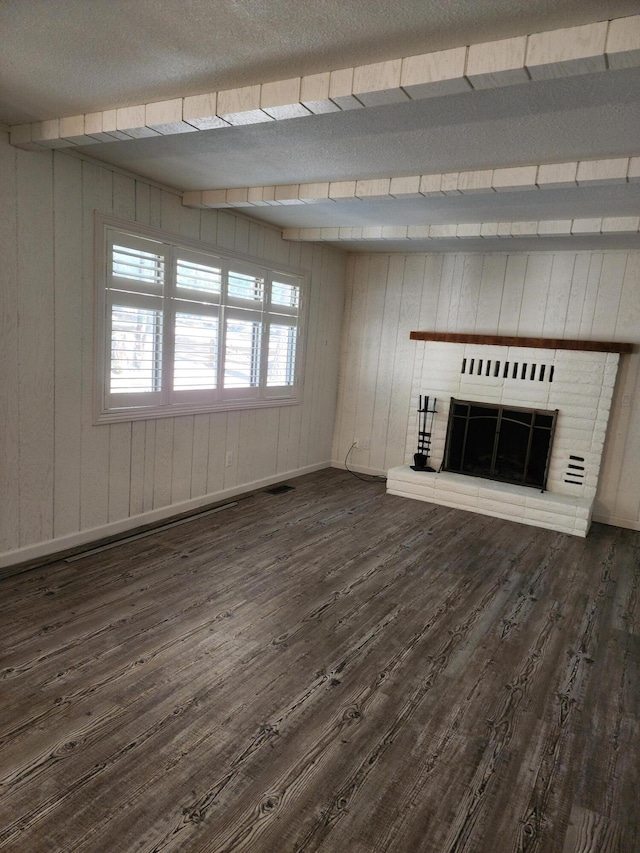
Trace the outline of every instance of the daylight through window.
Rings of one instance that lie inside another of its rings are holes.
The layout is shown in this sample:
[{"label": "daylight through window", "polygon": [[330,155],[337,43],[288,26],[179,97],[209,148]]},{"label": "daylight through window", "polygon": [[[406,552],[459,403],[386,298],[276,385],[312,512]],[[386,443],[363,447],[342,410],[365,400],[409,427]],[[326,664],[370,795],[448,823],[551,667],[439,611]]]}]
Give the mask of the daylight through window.
[{"label": "daylight through window", "polygon": [[303,277],[264,267],[240,258],[214,253],[203,247],[158,238],[141,230],[136,231],[104,224],[104,278],[100,284],[100,310],[99,327],[102,343],[99,357],[100,419],[110,420],[176,413],[296,403],[300,381],[300,312]]}]

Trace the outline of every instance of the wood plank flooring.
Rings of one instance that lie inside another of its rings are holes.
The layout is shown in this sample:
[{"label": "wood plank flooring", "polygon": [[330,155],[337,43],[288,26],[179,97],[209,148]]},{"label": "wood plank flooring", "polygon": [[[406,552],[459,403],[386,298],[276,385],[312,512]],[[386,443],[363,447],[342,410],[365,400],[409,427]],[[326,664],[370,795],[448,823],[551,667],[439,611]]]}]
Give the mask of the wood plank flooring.
[{"label": "wood plank flooring", "polygon": [[327,470],[292,481],[296,489],[280,495],[259,493],[224,511],[70,562],[62,561],[0,581],[0,850],[24,853],[176,853],[312,853],[507,853],[637,853],[640,849],[640,533],[595,524],[587,540],[386,495],[382,482],[364,482],[343,471]]}]

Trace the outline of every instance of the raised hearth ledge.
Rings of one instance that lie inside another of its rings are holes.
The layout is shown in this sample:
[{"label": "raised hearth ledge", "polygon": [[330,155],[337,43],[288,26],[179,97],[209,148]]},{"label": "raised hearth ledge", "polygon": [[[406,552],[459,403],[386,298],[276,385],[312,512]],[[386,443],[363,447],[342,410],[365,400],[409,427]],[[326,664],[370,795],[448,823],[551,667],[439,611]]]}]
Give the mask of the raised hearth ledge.
[{"label": "raised hearth ledge", "polygon": [[500,518],[582,537],[586,537],[590,526],[593,500],[543,492],[536,489],[448,472],[413,471],[409,465],[393,467],[387,473],[387,493],[395,495],[420,500]]},{"label": "raised hearth ledge", "polygon": [[485,334],[437,332],[433,331],[413,331],[409,333],[411,340],[477,344],[482,345],[539,348],[561,350],[573,350],[597,352],[622,353],[632,353],[633,343],[584,340],[576,340],[549,338],[508,336]]}]

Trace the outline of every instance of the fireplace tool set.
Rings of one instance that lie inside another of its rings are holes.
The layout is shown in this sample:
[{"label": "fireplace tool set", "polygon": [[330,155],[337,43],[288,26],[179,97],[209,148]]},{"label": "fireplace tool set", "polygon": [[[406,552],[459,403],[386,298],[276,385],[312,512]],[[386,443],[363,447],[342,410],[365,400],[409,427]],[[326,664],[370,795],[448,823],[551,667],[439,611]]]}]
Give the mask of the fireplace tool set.
[{"label": "fireplace tool set", "polygon": [[436,405],[437,399],[433,398],[430,406],[430,396],[419,395],[418,418],[418,434],[417,451],[414,455],[414,465],[410,466],[414,471],[422,471],[433,472],[436,470],[428,465],[431,447],[431,441],[434,415],[437,413]]}]

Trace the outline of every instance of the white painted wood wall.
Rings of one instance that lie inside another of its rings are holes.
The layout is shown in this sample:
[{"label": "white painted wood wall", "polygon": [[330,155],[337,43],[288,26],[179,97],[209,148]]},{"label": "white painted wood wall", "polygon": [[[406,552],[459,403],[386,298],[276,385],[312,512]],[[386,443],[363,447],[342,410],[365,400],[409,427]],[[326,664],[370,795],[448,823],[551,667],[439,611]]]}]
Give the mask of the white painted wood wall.
[{"label": "white painted wood wall", "polygon": [[[183,208],[179,196],[96,164],[58,152],[30,152],[10,147],[5,132],[0,137],[0,567],[133,526],[131,517],[140,523],[239,491],[253,483],[280,480],[291,474],[329,465],[336,400],[340,330],[344,296],[345,254],[326,247],[285,242],[277,231],[224,211],[203,211]],[[303,404],[297,406],[174,417],[97,426],[93,424],[94,280],[93,254],[94,210],[147,224],[263,259],[306,269],[311,281]],[[227,450],[234,454],[232,467],[224,467]]]},{"label": "white painted wood wall", "polygon": [[[339,399],[333,447],[333,465],[342,466],[354,438],[371,440],[369,450],[353,450],[349,457],[349,467],[380,474],[404,461],[412,375],[418,346],[408,338],[412,329],[630,341],[640,345],[640,251],[493,254],[383,254],[351,255],[348,262],[347,289],[341,358]],[[596,520],[640,530],[640,352],[622,356],[593,516]]]}]

